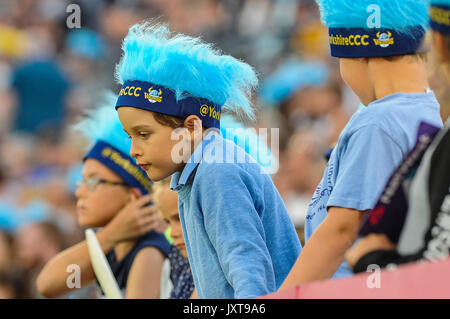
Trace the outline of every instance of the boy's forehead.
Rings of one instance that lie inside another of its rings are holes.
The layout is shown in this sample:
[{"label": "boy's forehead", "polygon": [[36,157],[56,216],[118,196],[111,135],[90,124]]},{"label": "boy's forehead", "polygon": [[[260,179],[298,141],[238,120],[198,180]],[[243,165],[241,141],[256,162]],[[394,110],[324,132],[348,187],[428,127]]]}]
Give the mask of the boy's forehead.
[{"label": "boy's forehead", "polygon": [[95,163],[93,163],[92,159],[89,159],[88,157],[84,163],[82,169],[82,174],[83,176],[87,176],[96,174],[97,170],[95,168]]},{"label": "boy's forehead", "polygon": [[107,170],[105,166],[96,160],[91,158],[87,158],[84,163],[82,170],[82,175],[85,177],[94,176],[98,176],[104,174]]},{"label": "boy's forehead", "polygon": [[155,122],[152,112],[132,107],[119,107],[118,112],[119,118],[122,124],[125,129],[131,129],[135,128],[139,126],[153,126]]}]

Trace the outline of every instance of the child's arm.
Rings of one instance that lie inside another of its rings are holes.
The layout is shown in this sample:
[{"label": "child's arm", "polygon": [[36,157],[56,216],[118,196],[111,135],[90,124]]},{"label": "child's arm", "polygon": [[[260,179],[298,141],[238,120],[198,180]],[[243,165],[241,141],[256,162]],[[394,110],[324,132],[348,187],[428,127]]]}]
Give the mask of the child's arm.
[{"label": "child's arm", "polygon": [[[81,287],[93,281],[95,277],[92,267],[86,241],[83,241],[61,252],[50,260],[41,271],[36,282],[37,288],[40,294],[46,297],[51,298],[59,297],[73,290],[67,286],[66,280],[71,273],[67,271],[67,267],[72,264],[80,266],[81,283]],[[151,194],[135,200],[134,199],[121,210],[108,225],[96,233],[100,245],[105,254],[112,250],[117,243],[124,240],[138,237],[153,229],[156,214],[153,214],[156,210],[155,206],[143,207],[141,206],[151,200]]]},{"label": "child's arm", "polygon": [[360,259],[364,256],[371,252],[380,250],[391,251],[396,249],[396,247],[389,239],[386,235],[382,234],[378,234],[372,233],[361,239],[360,239],[356,245],[346,252],[345,258],[349,266],[353,268]]},{"label": "child's arm", "polygon": [[306,244],[291,271],[281,287],[281,290],[293,287],[303,283],[328,279],[335,273],[344,259],[345,252],[351,247],[356,238],[359,225],[364,213],[356,210],[336,207],[331,207],[328,212],[328,215],[322,223],[316,230]]},{"label": "child's arm", "polygon": [[[63,251],[51,259],[45,266],[40,273],[36,281],[37,289],[42,296],[49,298],[54,298],[59,297],[71,291],[66,282],[71,273],[67,271],[69,265],[74,264],[80,267],[81,287],[86,285],[93,281],[95,277],[91,263],[86,241],[85,240]],[[104,228],[96,234],[102,250],[106,253],[112,250],[115,244],[115,240],[111,240],[108,229]]]},{"label": "child's arm", "polygon": [[361,127],[349,137],[347,141],[341,141],[346,146],[336,150],[339,160],[339,165],[332,168],[339,171],[327,203],[328,209],[327,215],[308,240],[294,266],[280,289],[284,289],[313,281],[330,279],[343,261],[346,250],[350,248],[356,239],[359,226],[364,213],[373,207],[378,197],[393,171],[403,157],[402,149],[398,145],[384,130],[377,125],[372,124]]},{"label": "child's arm", "polygon": [[161,277],[161,273],[164,260],[164,256],[157,248],[151,247],[145,247],[139,251],[134,260],[127,279],[126,298],[131,299],[145,298],[146,299],[156,299],[160,297]]}]

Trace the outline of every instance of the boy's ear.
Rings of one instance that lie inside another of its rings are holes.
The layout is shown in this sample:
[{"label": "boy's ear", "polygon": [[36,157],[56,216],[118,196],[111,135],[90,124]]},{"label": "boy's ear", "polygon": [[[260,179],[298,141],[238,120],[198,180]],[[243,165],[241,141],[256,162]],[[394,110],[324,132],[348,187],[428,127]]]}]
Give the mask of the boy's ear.
[{"label": "boy's ear", "polygon": [[184,121],[184,127],[188,129],[191,133],[192,132],[202,126],[202,122],[200,118],[196,115],[189,115]]}]

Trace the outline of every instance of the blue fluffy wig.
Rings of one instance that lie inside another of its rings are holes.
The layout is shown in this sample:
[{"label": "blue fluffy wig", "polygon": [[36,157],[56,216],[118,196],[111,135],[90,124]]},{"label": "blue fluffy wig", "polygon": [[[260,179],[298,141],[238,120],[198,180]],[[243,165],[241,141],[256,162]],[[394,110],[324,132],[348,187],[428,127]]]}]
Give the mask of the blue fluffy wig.
[{"label": "blue fluffy wig", "polygon": [[321,19],[323,23],[330,28],[368,28],[367,20],[373,11],[371,11],[372,5],[378,5],[380,14],[380,28],[392,29],[400,31],[408,27],[421,26],[426,29],[429,21],[428,12],[429,0],[336,0],[316,0],[319,6],[321,15]]},{"label": "blue fluffy wig", "polygon": [[450,0],[431,0],[431,5],[439,5],[450,6]]},{"label": "blue fluffy wig", "polygon": [[261,84],[259,92],[259,97],[266,106],[275,106],[281,103],[303,88],[308,87],[319,87],[326,84],[329,76],[329,69],[324,63],[318,62],[305,62],[296,59],[285,62],[278,67],[275,72],[266,78]]},{"label": "blue fluffy wig", "polygon": [[271,173],[276,164],[275,159],[270,149],[264,141],[252,130],[236,120],[231,114],[224,114],[221,119],[220,128],[221,133],[225,139],[233,142],[244,150],[254,159],[258,162],[267,173]]},{"label": "blue fluffy wig", "polygon": [[144,81],[167,87],[175,91],[177,100],[190,96],[204,98],[221,105],[223,111],[229,111],[247,116],[254,120],[254,112],[251,106],[250,99],[252,91],[257,85],[258,81],[255,72],[251,66],[228,55],[222,55],[220,51],[196,38],[180,34],[173,34],[166,25],[146,22],[141,24],[137,24],[130,28],[129,32],[123,42],[122,48],[124,53],[120,62],[116,68],[116,79],[121,84],[128,80],[135,80]]},{"label": "blue fluffy wig", "polygon": [[74,129],[82,133],[91,143],[90,147],[92,147],[96,142],[100,140],[107,143],[126,154],[129,154],[131,146],[131,141],[123,129],[117,113],[112,106],[116,104],[117,96],[111,92],[105,92],[103,103],[97,108],[89,110],[84,118],[74,126]]}]

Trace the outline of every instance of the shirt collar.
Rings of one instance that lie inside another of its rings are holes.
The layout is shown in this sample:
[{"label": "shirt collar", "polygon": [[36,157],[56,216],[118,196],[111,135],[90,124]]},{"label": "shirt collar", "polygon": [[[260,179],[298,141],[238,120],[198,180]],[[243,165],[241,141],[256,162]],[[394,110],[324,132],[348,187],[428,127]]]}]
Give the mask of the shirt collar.
[{"label": "shirt collar", "polygon": [[216,139],[219,134],[219,132],[215,130],[211,130],[202,140],[200,144],[196,147],[188,162],[186,164],[182,172],[175,172],[172,176],[170,187],[172,191],[173,190],[177,191],[181,189],[187,182],[189,178],[192,174],[200,162],[203,158],[204,152],[207,146]]}]

